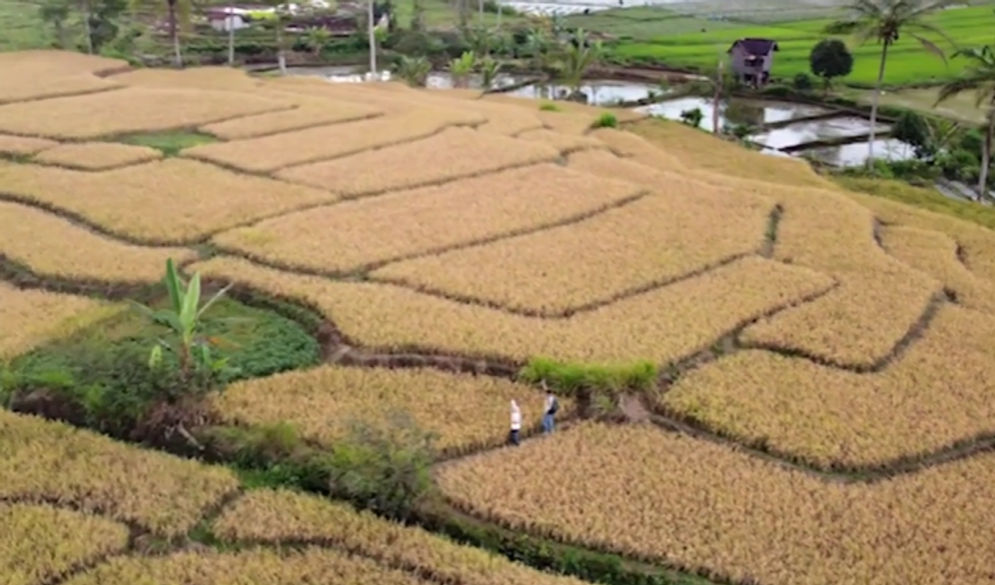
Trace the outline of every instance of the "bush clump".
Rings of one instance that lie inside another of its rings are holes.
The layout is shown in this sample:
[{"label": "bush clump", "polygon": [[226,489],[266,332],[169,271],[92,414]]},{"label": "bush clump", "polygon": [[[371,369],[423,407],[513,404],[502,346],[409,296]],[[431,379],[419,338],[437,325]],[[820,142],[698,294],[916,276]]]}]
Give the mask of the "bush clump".
[{"label": "bush clump", "polygon": [[519,373],[519,378],[526,382],[535,383],[544,382],[555,389],[569,395],[575,395],[586,390],[618,392],[626,390],[648,390],[654,387],[658,373],[658,367],[650,361],[639,361],[629,364],[614,364],[604,365],[598,364],[566,363],[547,358],[539,357],[531,360]]},{"label": "bush clump", "polygon": [[611,113],[607,112],[602,114],[592,123],[591,127],[595,129],[600,128],[618,128],[618,121],[616,116]]}]

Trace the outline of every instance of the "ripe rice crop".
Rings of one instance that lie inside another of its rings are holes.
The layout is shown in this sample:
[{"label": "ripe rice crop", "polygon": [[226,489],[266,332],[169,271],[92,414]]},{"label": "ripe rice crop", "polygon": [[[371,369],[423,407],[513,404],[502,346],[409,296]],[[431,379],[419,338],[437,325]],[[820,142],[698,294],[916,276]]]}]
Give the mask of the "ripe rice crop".
[{"label": "ripe rice crop", "polygon": [[673,155],[656,147],[645,139],[636,134],[609,128],[601,128],[590,133],[590,135],[605,144],[616,153],[622,156],[630,158],[635,162],[648,166],[654,170],[685,171],[686,166]]},{"label": "ripe rice crop", "polygon": [[563,133],[545,129],[528,130],[516,135],[516,138],[540,142],[556,148],[561,154],[575,151],[591,149],[603,148],[604,144],[593,138]]},{"label": "ripe rice crop", "polygon": [[995,233],[991,230],[970,222],[946,215],[906,205],[880,197],[847,191],[849,196],[865,207],[873,211],[876,217],[890,224],[897,224],[945,233],[959,245],[967,267],[979,277],[991,281],[995,281]]},{"label": "ripe rice crop", "polygon": [[280,171],[277,176],[286,180],[304,183],[351,196],[416,186],[500,170],[509,167],[554,160],[560,154],[551,147],[535,142],[523,141],[462,128],[453,128],[423,139],[356,154],[351,156],[294,167]]},{"label": "ripe rice crop", "polygon": [[349,271],[373,263],[429,252],[462,243],[476,241],[552,223],[593,211],[637,194],[637,188],[621,181],[594,178],[550,163],[489,174],[484,176],[292,213],[220,234],[213,239],[216,243],[271,262],[319,271]]},{"label": "ripe rice crop", "polygon": [[0,155],[13,156],[26,156],[31,155],[48,148],[58,146],[58,143],[50,140],[38,138],[4,135],[0,134]]},{"label": "ripe rice crop", "polygon": [[995,313],[995,285],[990,281],[980,278],[967,269],[958,258],[957,243],[944,233],[916,228],[904,227],[890,227],[882,230],[883,244],[888,253],[905,263],[937,278],[949,289],[956,293],[957,302],[967,307]]},{"label": "ripe rice crop", "polygon": [[278,585],[325,584],[429,585],[424,581],[406,573],[381,567],[366,559],[349,556],[336,551],[311,548],[283,552],[259,548],[235,552],[219,552],[208,549],[202,552],[181,552],[166,556],[147,556],[119,557],[95,568],[64,581],[64,585],[115,585],[156,584],[208,585]]},{"label": "ripe rice crop", "polygon": [[51,582],[79,564],[89,562],[105,555],[121,551],[127,547],[129,532],[126,526],[101,518],[46,506],[0,503],[0,525],[3,529],[0,533],[0,571],[5,585],[32,585]]},{"label": "ripe rice crop", "polygon": [[303,104],[292,109],[239,118],[201,126],[200,130],[227,140],[243,139],[252,137],[296,130],[320,125],[353,121],[375,116],[381,113],[377,109],[346,102],[327,100],[308,100],[301,98]]},{"label": "ripe rice crop", "polygon": [[274,543],[317,542],[369,557],[384,565],[430,575],[434,582],[468,585],[498,585],[513,584],[546,585],[581,585],[581,580],[543,573],[474,547],[460,545],[416,527],[409,527],[379,518],[368,512],[358,512],[347,505],[308,495],[287,491],[256,490],[241,498],[224,512],[213,525],[213,532],[225,541],[233,543],[241,541]]},{"label": "ripe rice crop", "polygon": [[[695,171],[689,175],[708,184],[740,193],[758,195],[778,202],[784,209],[774,232],[773,257],[785,262],[805,266],[829,275],[841,283],[837,289],[812,302],[784,311],[747,328],[743,339],[751,343],[803,352],[823,360],[854,367],[868,367],[885,358],[916,323],[939,288],[937,281],[886,255],[874,241],[873,218],[869,212],[837,191],[786,186],[747,179],[736,179],[708,172]],[[622,173],[631,181],[648,186],[666,184],[667,179],[651,165],[639,163],[632,159],[619,159],[600,152],[583,152],[571,156],[570,166],[603,176],[615,176]],[[755,157],[770,158],[737,149],[736,157],[746,164]],[[627,153],[638,153],[638,143],[625,140]],[[727,148],[724,144],[712,140],[716,149]],[[789,173],[784,180],[794,181]]]},{"label": "ripe rice crop", "polygon": [[151,88],[170,89],[176,88],[246,92],[255,92],[264,86],[264,81],[248,75],[245,71],[229,67],[213,66],[211,67],[196,67],[174,70],[159,68],[144,68],[136,69],[114,75],[111,79],[123,85]]},{"label": "ripe rice crop", "polygon": [[720,190],[675,176],[668,176],[653,195],[631,204],[614,209],[577,223],[482,245],[389,265],[373,273],[373,277],[384,277],[433,290],[525,311],[553,314],[611,299],[614,295],[680,277],[761,248],[773,203],[757,197]]},{"label": "ripe rice crop", "polygon": [[64,144],[46,150],[34,157],[35,161],[50,164],[87,170],[98,170],[151,161],[161,158],[162,153],[155,149],[143,146],[137,146],[118,143],[90,142],[86,143]]},{"label": "ripe rice crop", "polygon": [[847,200],[845,196],[827,191],[780,188],[776,195],[784,205],[784,214],[778,225],[774,257],[822,271],[839,280],[841,285],[829,294],[813,302],[779,313],[746,329],[743,338],[746,342],[803,352],[835,364],[868,368],[889,355],[898,342],[915,326],[940,288],[936,280],[888,256],[875,242],[872,216],[867,210]]},{"label": "ripe rice crop", "polygon": [[659,399],[664,407],[749,443],[762,442],[772,449],[823,467],[872,466],[931,453],[978,436],[995,433],[995,390],[989,381],[995,377],[995,352],[989,343],[995,333],[995,317],[946,304],[917,341],[896,361],[879,373],[857,374],[767,352],[749,351],[737,353],[687,374]]},{"label": "ripe rice crop", "polygon": [[0,182],[7,193],[77,214],[111,232],[149,243],[174,243],[194,240],[216,231],[273,214],[316,203],[333,201],[337,198],[331,193],[263,178],[243,175],[200,162],[180,159],[165,160],[95,173],[25,164],[0,163]]},{"label": "ripe rice crop", "polygon": [[[664,174],[647,165],[641,164],[630,159],[620,157],[607,150],[587,150],[571,153],[568,158],[568,168],[607,178],[618,177],[623,177],[628,181],[644,186],[649,189],[658,189],[668,177],[673,177],[674,173]],[[689,174],[681,178],[685,180],[693,177]]]},{"label": "ripe rice crop", "polygon": [[370,120],[362,120],[280,133],[262,137],[203,145],[185,150],[183,154],[254,172],[269,172],[289,166],[338,157],[370,149],[429,136],[448,126],[478,123],[483,118],[439,109],[417,109],[404,114],[390,115]]},{"label": "ripe rice crop", "polygon": [[330,447],[345,436],[352,422],[383,423],[386,416],[398,411],[409,415],[419,427],[436,435],[436,447],[444,453],[498,445],[506,438],[509,401],[515,399],[522,405],[525,426],[537,426],[542,416],[543,395],[531,387],[492,377],[447,373],[429,369],[401,370],[325,366],[305,371],[297,371],[233,384],[215,403],[222,417],[227,421],[240,424],[271,424],[285,421],[292,424],[308,438]]},{"label": "ripe rice crop", "polygon": [[73,332],[107,316],[115,310],[103,303],[89,298],[34,290],[21,290],[0,281],[0,323],[3,333],[0,337],[0,362],[27,352],[50,339],[67,336]]},{"label": "ripe rice crop", "polygon": [[0,54],[0,68],[3,72],[3,82],[0,86],[0,103],[37,99],[62,95],[96,92],[117,87],[118,83],[98,77],[94,74],[127,67],[127,62],[74,52],[40,50]]},{"label": "ripe rice crop", "polygon": [[167,130],[200,125],[228,118],[288,108],[292,104],[243,93],[188,89],[123,88],[118,90],[0,106],[0,130],[12,133],[57,138],[78,139],[99,137],[134,132]]},{"label": "ripe rice crop", "polygon": [[51,214],[31,207],[0,201],[0,255],[24,265],[38,275],[112,282],[137,282],[156,283],[162,278],[162,268],[169,257],[180,263],[197,257],[196,251],[182,248],[148,248],[126,244],[94,233]]},{"label": "ripe rice crop", "polygon": [[659,150],[664,150],[690,169],[712,170],[723,176],[768,181],[786,185],[830,188],[831,183],[817,175],[806,162],[790,158],[769,156],[747,150],[734,143],[717,140],[708,134],[679,123],[652,119],[636,122],[626,129],[643,137]]},{"label": "ripe rice crop", "polygon": [[523,362],[537,354],[562,361],[627,362],[646,359],[662,363],[699,351],[736,326],[763,313],[826,290],[832,282],[815,272],[754,257],[749,257],[676,284],[652,290],[570,318],[553,320],[520,316],[498,310],[464,304],[398,287],[372,283],[338,282],[265,268],[240,259],[218,257],[193,265],[189,270],[199,270],[209,277],[245,284],[267,292],[311,304],[335,323],[350,339],[370,347],[394,349],[414,347],[487,356],[502,356]]},{"label": "ripe rice crop", "polygon": [[778,585],[823,585],[830,582],[887,585],[968,583],[980,585],[993,582],[991,559],[995,557],[995,481],[995,454],[986,454],[872,484],[830,482],[723,446],[659,430],[648,425],[611,426],[588,423],[565,431],[547,440],[527,442],[517,449],[505,449],[443,465],[437,475],[441,490],[461,507],[513,527],[695,570],[724,581]]},{"label": "ripe rice crop", "polygon": [[208,467],[189,460],[127,446],[91,432],[44,420],[0,410],[0,452],[4,453],[4,462],[0,469],[0,498],[34,501],[57,502],[91,512],[98,512],[117,520],[133,522],[163,537],[173,537],[186,533],[198,522],[205,511],[238,486],[236,477],[228,469]]}]

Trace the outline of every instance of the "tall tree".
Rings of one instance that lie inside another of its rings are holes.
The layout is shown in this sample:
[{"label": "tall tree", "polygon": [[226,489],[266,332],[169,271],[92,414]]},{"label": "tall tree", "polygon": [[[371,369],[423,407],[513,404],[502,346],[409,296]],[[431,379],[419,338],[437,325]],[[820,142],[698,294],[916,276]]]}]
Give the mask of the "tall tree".
[{"label": "tall tree", "polygon": [[39,8],[39,12],[40,16],[44,22],[51,23],[54,29],[59,48],[65,49],[67,46],[65,32],[65,24],[69,17],[70,11],[70,7],[68,3],[63,0],[46,0]]},{"label": "tall tree", "polygon": [[986,110],[986,121],[985,138],[982,144],[982,157],[978,189],[979,199],[987,193],[987,181],[991,163],[993,144],[995,140],[995,48],[988,46],[958,51],[955,56],[968,58],[972,62],[957,80],[950,82],[940,89],[937,104],[966,91],[975,91],[976,106]]},{"label": "tall tree", "polygon": [[179,33],[179,25],[180,13],[183,13],[184,18],[188,18],[189,12],[189,0],[166,0],[169,32],[174,54],[174,67],[181,68],[183,64]]},{"label": "tall tree", "polygon": [[903,30],[907,31],[929,51],[945,59],[943,51],[934,43],[917,33],[929,32],[947,38],[939,28],[925,20],[926,16],[958,1],[959,0],[853,0],[846,8],[850,14],[848,18],[829,25],[826,30],[830,34],[853,33],[861,44],[873,39],[882,45],[880,64],[872,99],[872,107],[870,123],[869,150],[867,162],[868,167],[873,166],[875,133],[879,100],[889,48],[899,40],[899,33]]},{"label": "tall tree", "polygon": [[828,93],[832,78],[846,76],[852,71],[853,63],[853,56],[843,42],[837,39],[824,39],[815,45],[810,55],[810,69],[813,74],[824,79],[824,92]]}]

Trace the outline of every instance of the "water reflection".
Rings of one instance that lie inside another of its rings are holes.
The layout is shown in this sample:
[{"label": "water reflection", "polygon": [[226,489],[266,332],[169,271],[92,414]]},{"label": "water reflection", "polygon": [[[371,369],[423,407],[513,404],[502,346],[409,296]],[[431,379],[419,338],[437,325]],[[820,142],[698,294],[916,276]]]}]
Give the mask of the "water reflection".
[{"label": "water reflection", "polygon": [[[743,124],[751,126],[757,126],[830,113],[829,109],[817,106],[784,102],[738,99],[732,99],[719,104],[719,124],[720,128],[732,125]],[[712,117],[715,110],[712,99],[692,96],[668,100],[637,108],[639,112],[654,116],[658,116],[674,120],[680,120],[682,112],[699,108],[703,115],[700,128],[711,131],[712,127]]]},{"label": "water reflection", "polygon": [[[869,142],[864,141],[844,145],[813,148],[795,153],[837,167],[856,166],[865,164],[868,156]],[[893,161],[910,160],[915,158],[914,150],[911,146],[896,139],[889,138],[874,141],[875,158]]]},{"label": "water reflection", "polygon": [[[604,106],[628,102],[634,102],[665,93],[664,89],[656,85],[645,83],[610,80],[585,80],[580,87],[580,92],[586,97],[587,103],[595,105]],[[564,99],[570,94],[570,87],[554,83],[528,85],[511,91],[507,95],[537,99],[545,99],[549,100]]]},{"label": "water reflection", "polygon": [[[804,122],[800,122],[751,136],[749,140],[770,148],[782,149],[808,143],[837,138],[845,138],[869,135],[871,127],[870,122],[863,118],[855,116],[843,116],[833,118]],[[877,124],[877,132],[883,132],[890,129],[888,125]]]}]

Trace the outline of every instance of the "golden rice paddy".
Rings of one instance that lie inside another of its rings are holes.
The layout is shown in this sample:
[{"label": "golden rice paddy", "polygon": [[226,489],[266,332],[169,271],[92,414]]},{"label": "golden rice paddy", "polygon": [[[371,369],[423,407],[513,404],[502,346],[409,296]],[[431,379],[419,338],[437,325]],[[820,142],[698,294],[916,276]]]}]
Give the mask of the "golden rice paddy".
[{"label": "golden rice paddy", "polygon": [[[511,556],[560,567],[582,567],[558,542],[625,556],[619,570],[681,569],[734,585],[993,585],[995,392],[995,232],[965,221],[839,188],[799,161],[762,156],[695,130],[617,110],[622,129],[591,129],[602,110],[558,101],[559,111],[541,111],[538,102],[466,91],[420,91],[394,84],[330,84],[319,80],[255,77],[227,68],[127,71],[119,60],[50,51],[0,55],[0,318],[0,404],[19,356],[123,310],[106,299],[59,292],[157,282],[166,258],[265,306],[278,305],[311,325],[328,364],[237,382],[209,399],[211,425],[294,430],[299,450],[324,457],[337,452],[353,421],[384,425],[400,412],[437,437],[440,459],[431,471],[437,491],[423,502],[433,522],[453,513]],[[316,582],[459,585],[581,584],[319,496],[251,486],[262,474],[196,462],[196,454],[226,455],[190,446],[184,459],[58,423],[0,409],[0,581],[6,585],[294,584]],[[564,416],[606,415],[620,424],[570,420],[550,438],[532,435],[543,409],[542,388],[511,380],[514,369],[540,357],[563,362],[564,386],[588,367],[650,362],[661,369],[654,389],[627,389],[616,403],[598,391],[562,397]],[[197,130],[219,140],[165,153],[115,141],[169,142]],[[519,449],[503,448],[512,398],[522,404],[525,441]],[[298,472],[281,462],[268,481],[285,482]],[[507,373],[507,377],[444,371],[440,368]],[[587,557],[616,568],[614,557]]]},{"label": "golden rice paddy", "polygon": [[219,245],[271,263],[317,271],[331,272],[356,270],[363,266],[495,238],[580,217],[640,194],[639,188],[622,181],[595,178],[550,164],[540,164],[432,186],[409,190],[291,213],[219,234],[212,239]]},{"label": "golden rice paddy", "polygon": [[37,162],[85,170],[99,170],[151,161],[162,157],[161,152],[152,148],[117,143],[101,142],[80,143],[66,144],[47,149],[35,156],[33,160]]}]

